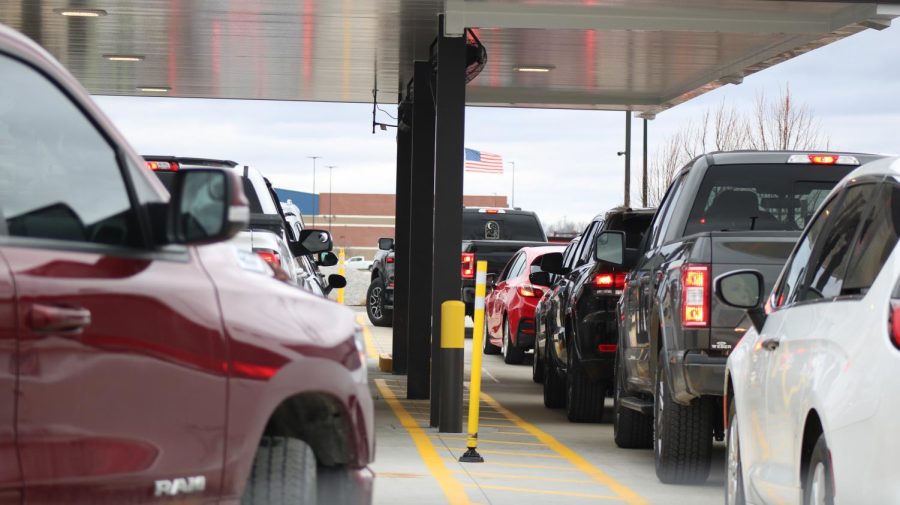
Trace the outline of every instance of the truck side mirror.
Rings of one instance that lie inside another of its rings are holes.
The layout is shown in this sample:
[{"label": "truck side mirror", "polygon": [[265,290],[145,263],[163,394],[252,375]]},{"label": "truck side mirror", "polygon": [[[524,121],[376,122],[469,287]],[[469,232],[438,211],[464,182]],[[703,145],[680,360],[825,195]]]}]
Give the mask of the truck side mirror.
[{"label": "truck side mirror", "polygon": [[621,231],[613,231],[609,230],[600,233],[595,239],[594,248],[594,260],[601,261],[615,265],[624,265],[625,261],[625,234]]},{"label": "truck side mirror", "polygon": [[300,232],[297,242],[289,242],[289,247],[294,257],[330,251],[333,247],[331,235],[325,230],[307,229]]},{"label": "truck side mirror", "polygon": [[329,267],[337,264],[338,260],[337,256],[332,252],[325,252],[317,255],[316,263],[320,266]]},{"label": "truck side mirror", "polygon": [[168,215],[166,220],[167,240],[172,243],[189,244],[206,244],[230,239],[240,231],[248,226],[250,214],[248,202],[241,188],[240,180],[229,172],[219,169],[199,169],[176,172],[171,201],[167,207]]},{"label": "truck side mirror", "polygon": [[378,249],[388,251],[394,249],[394,238],[378,238]]}]

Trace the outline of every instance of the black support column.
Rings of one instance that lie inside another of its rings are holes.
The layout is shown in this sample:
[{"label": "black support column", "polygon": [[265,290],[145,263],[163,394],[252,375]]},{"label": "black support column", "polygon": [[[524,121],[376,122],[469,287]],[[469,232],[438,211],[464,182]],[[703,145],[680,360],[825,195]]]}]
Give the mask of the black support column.
[{"label": "black support column", "polygon": [[466,37],[444,37],[443,15],[439,21],[439,34],[437,42],[437,58],[435,176],[433,277],[432,304],[432,361],[430,426],[437,426],[439,421],[441,363],[437,358],[440,354],[441,303],[448,300],[459,300],[461,287],[460,268],[460,243],[462,235],[463,180],[464,134],[465,129]]},{"label": "black support column", "polygon": [[[407,353],[409,332],[408,323],[410,276],[410,184],[412,145],[412,132],[410,127],[398,121],[397,136],[395,222],[395,262],[393,320],[392,362],[394,374],[406,374],[408,363]],[[400,108],[408,106],[400,102]],[[397,116],[403,119],[403,113]]]},{"label": "black support column", "polygon": [[426,61],[417,61],[414,65],[413,98],[412,171],[408,181],[410,196],[410,249],[409,329],[407,399],[428,399],[430,394],[431,324],[433,230],[435,129],[435,112],[432,87],[433,72],[431,64]]}]

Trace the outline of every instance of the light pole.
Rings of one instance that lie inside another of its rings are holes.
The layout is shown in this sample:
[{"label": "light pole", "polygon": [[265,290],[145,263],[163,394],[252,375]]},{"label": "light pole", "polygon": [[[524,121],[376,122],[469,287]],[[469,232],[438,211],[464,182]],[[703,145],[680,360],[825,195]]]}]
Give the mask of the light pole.
[{"label": "light pole", "polygon": [[313,179],[312,192],[314,205],[314,209],[312,217],[312,226],[315,227],[316,214],[318,211],[318,200],[316,194],[316,160],[322,157],[320,156],[307,156],[313,160]]},{"label": "light pole", "polygon": [[506,163],[512,166],[512,185],[511,204],[510,206],[514,208],[515,206],[515,162],[513,161],[509,161]]},{"label": "light pole", "polygon": [[329,222],[329,234],[332,234],[333,208],[332,178],[332,170],[337,166],[333,165],[326,165],[329,170]]}]

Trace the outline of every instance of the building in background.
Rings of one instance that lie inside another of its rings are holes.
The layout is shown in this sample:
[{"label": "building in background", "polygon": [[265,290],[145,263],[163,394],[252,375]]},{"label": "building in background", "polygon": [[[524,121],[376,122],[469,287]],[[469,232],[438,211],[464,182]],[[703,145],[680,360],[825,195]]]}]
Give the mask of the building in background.
[{"label": "building in background", "polygon": [[[371,260],[377,248],[377,240],[382,237],[394,237],[395,209],[395,194],[322,193],[317,195],[279,188],[275,189],[280,201],[285,202],[289,200],[300,208],[306,226],[330,230],[336,247],[344,247],[346,256],[362,255]],[[508,206],[507,197],[502,195],[464,195],[464,205],[468,206],[504,208]]]}]

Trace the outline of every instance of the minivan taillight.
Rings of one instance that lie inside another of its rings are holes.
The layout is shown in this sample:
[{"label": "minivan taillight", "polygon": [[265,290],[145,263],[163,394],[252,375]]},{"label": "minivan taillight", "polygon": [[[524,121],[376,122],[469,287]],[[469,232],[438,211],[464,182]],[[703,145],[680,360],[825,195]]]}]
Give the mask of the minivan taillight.
[{"label": "minivan taillight", "polygon": [[687,264],[682,267],[682,323],[684,327],[695,328],[704,328],[709,327],[710,288],[709,265]]},{"label": "minivan taillight", "polygon": [[900,299],[893,299],[890,304],[891,307],[889,317],[889,331],[892,342],[899,350],[900,348]]},{"label": "minivan taillight", "polygon": [[601,272],[596,274],[592,280],[592,284],[595,288],[602,289],[624,289],[625,283],[625,279],[627,274],[623,272],[619,273],[605,273]]},{"label": "minivan taillight", "polygon": [[258,256],[271,265],[275,268],[280,268],[281,264],[280,257],[278,253],[274,251],[262,249],[259,249],[254,251]]},{"label": "minivan taillight", "polygon": [[474,253],[461,253],[461,275],[463,279],[473,279],[475,275],[475,257]]}]

